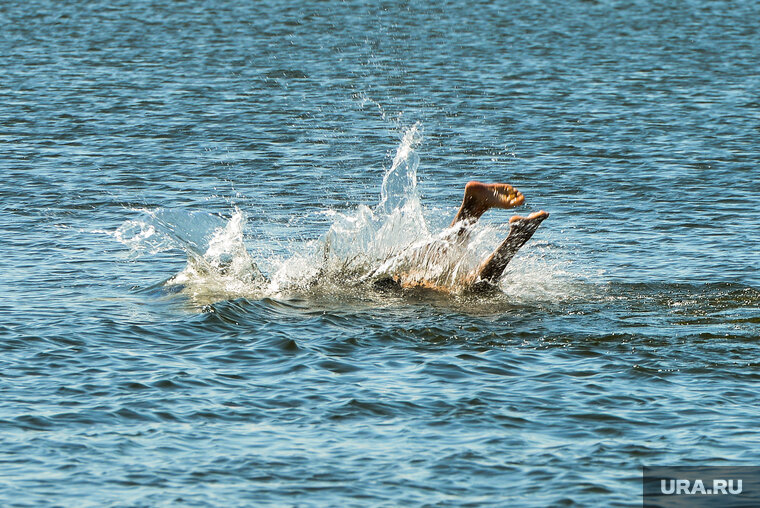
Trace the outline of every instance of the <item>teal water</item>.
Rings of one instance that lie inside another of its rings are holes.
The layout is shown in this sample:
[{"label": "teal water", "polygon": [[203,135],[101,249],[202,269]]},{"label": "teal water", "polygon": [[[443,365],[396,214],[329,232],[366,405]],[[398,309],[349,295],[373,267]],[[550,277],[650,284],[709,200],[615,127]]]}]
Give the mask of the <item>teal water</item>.
[{"label": "teal water", "polygon": [[[639,506],[642,465],[758,465],[760,364],[759,185],[760,6],[754,1],[574,1],[553,5],[530,1],[414,3],[380,2],[182,2],[150,1],[63,3],[41,0],[0,6],[0,170],[0,239],[2,258],[0,324],[0,505],[24,506]],[[388,259],[441,238],[470,179],[510,182],[527,196],[517,214],[544,209],[552,214],[509,266],[496,294],[480,296],[459,292],[456,274],[481,260],[506,235],[511,211],[491,210],[473,230],[468,250],[414,259],[453,290],[380,293],[362,278]]]}]

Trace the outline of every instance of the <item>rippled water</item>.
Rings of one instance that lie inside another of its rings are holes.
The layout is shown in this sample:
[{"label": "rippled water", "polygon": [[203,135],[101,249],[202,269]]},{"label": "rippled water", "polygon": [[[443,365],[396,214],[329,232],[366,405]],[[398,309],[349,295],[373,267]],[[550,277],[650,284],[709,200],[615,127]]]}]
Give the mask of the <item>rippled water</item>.
[{"label": "rippled water", "polygon": [[[5,506],[544,506],[635,505],[640,503],[640,465],[757,465],[760,366],[759,183],[760,8],[756,2],[470,2],[416,3],[208,1],[204,5],[161,1],[64,3],[41,0],[0,5],[0,170],[0,239],[3,259],[0,361],[0,502]],[[470,249],[447,256],[416,257],[453,291],[378,292],[361,280],[378,264],[421,242],[441,241],[468,179],[511,182],[528,198],[518,214],[545,208],[552,214],[509,266],[497,294],[473,295],[457,290],[457,272],[480,261],[506,234],[510,211],[490,211],[471,233]]]}]

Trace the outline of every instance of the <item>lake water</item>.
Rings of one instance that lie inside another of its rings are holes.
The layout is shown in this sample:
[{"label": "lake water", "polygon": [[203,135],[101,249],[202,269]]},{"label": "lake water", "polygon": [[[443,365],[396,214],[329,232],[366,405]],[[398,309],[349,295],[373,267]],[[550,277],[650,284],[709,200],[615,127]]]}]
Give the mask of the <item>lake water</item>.
[{"label": "lake water", "polygon": [[[2,256],[0,324],[0,505],[11,506],[630,506],[641,504],[641,465],[758,465],[760,461],[760,253],[760,152],[760,4],[754,1],[590,1],[298,2],[125,0],[78,3],[38,0],[0,5],[0,171],[0,252]],[[463,185],[469,180],[512,183],[527,196],[519,210],[492,210],[473,228],[469,248],[421,264],[448,282],[450,291],[379,292],[361,279],[387,258],[441,236],[461,202]],[[552,214],[508,267],[497,294],[462,293],[456,273],[479,262],[506,236],[509,216],[541,209]]]}]

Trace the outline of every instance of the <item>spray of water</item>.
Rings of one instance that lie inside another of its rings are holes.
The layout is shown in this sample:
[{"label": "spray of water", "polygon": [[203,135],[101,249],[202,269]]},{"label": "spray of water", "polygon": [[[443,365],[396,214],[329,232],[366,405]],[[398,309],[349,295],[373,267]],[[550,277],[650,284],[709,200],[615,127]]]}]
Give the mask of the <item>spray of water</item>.
[{"label": "spray of water", "polygon": [[[475,270],[507,233],[507,226],[497,227],[479,223],[464,228],[460,225],[433,234],[426,220],[417,190],[418,148],[422,141],[421,125],[415,124],[404,131],[392,163],[383,178],[378,204],[373,208],[361,204],[351,213],[332,212],[334,221],[320,239],[302,243],[283,259],[266,259],[268,274],[264,275],[244,243],[245,214],[237,208],[228,219],[210,213],[160,209],[142,212],[142,219],[126,221],[115,233],[116,238],[135,252],[153,253],[180,248],[187,254],[187,267],[168,281],[168,285],[179,285],[197,302],[208,302],[239,297],[259,298],[295,291],[338,291],[372,286],[367,283],[387,276],[401,278],[407,285],[439,288],[455,293],[463,289]],[[510,268],[505,275],[505,292],[513,297],[534,293],[540,286],[557,287],[546,273],[560,274],[561,270],[535,260],[531,263],[512,262],[521,274]],[[525,285],[526,274],[531,280]]]}]

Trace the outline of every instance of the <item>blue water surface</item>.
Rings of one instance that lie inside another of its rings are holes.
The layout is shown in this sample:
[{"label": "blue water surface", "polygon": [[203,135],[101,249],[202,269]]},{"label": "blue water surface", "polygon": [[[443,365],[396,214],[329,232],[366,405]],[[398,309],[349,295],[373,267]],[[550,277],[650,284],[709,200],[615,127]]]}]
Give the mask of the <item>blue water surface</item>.
[{"label": "blue water surface", "polygon": [[[504,2],[222,1],[129,0],[78,2],[26,1],[0,4],[0,240],[3,268],[0,277],[0,505],[15,506],[639,506],[642,465],[759,465],[760,347],[760,207],[760,4],[750,0]],[[510,265],[497,293],[484,296],[423,290],[383,293],[354,283],[362,274],[335,268],[369,249],[339,228],[377,214],[384,179],[405,147],[412,150],[401,169],[416,170],[416,191],[406,180],[403,196],[417,199],[431,236],[448,226],[468,180],[512,183],[527,196],[524,208],[488,212],[478,233],[485,252],[506,235],[510,215],[544,209],[552,214]],[[342,247],[325,272],[327,240]],[[257,269],[279,286],[262,291]],[[213,261],[233,272],[203,271]]]}]

